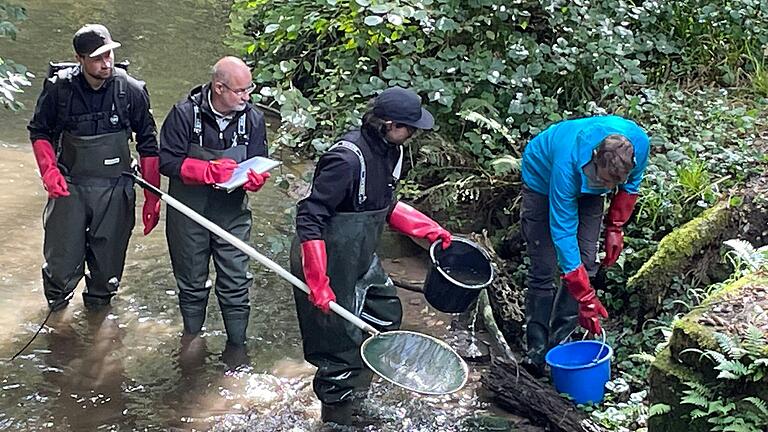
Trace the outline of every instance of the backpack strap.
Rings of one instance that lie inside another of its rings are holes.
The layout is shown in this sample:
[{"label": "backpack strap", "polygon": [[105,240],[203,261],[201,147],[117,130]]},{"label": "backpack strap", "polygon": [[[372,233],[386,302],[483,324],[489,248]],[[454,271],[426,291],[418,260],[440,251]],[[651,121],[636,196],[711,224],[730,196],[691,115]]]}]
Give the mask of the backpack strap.
[{"label": "backpack strap", "polygon": [[242,141],[245,145],[249,144],[248,140],[247,127],[247,118],[250,113],[245,113],[239,117],[238,122],[236,135],[233,141],[233,146],[237,145]]},{"label": "backpack strap", "polygon": [[367,173],[365,160],[361,150],[357,145],[350,141],[341,140],[329,148],[329,151],[339,148],[343,148],[353,152],[358,157],[360,165],[360,174],[357,200],[358,198],[358,205],[362,205],[367,198],[366,193],[366,181]]},{"label": "backpack strap", "polygon": [[113,102],[112,107],[113,111],[116,111],[119,118],[126,129],[130,128],[130,123],[128,93],[128,79],[127,74],[122,68],[114,68],[114,75]]},{"label": "backpack strap", "polygon": [[54,142],[58,142],[58,139],[64,129],[67,118],[69,114],[73,95],[72,80],[79,70],[74,67],[70,68],[56,70],[44,83],[44,87],[54,86],[52,90],[56,92],[57,107],[55,125],[53,131]]}]

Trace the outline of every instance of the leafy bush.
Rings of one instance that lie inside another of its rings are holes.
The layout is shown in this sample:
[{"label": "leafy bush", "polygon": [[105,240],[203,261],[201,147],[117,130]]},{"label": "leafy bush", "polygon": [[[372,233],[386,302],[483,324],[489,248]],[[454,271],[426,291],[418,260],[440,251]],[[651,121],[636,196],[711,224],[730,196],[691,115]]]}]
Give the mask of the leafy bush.
[{"label": "leafy bush", "polygon": [[[21,105],[15,98],[16,93],[22,92],[22,87],[31,85],[28,78],[30,75],[25,66],[16,63],[9,59],[3,58],[0,54],[0,104],[4,105],[7,109],[16,110],[21,109]],[[7,4],[4,0],[0,0],[0,38],[6,37],[15,40],[17,31],[14,23],[16,23],[26,19],[26,12],[23,7]]]},{"label": "leafy bush", "polygon": [[[411,86],[426,97],[439,125],[438,133],[422,134],[409,149],[409,170],[399,194],[408,199],[419,200],[451,228],[468,231],[487,228],[500,239],[517,230],[519,161],[525,141],[551,122],[579,115],[614,113],[633,118],[650,131],[653,149],[636,213],[627,230],[627,249],[618,268],[609,271],[604,296],[609,307],[619,313],[634,304],[636,294],[623,291],[624,282],[656,248],[656,242],[671,230],[693,218],[737,184],[761,170],[757,128],[765,126],[764,100],[714,88],[686,89],[679,84],[714,81],[744,84],[756,76],[756,65],[746,53],[761,53],[768,34],[767,1],[731,0],[727,8],[713,0],[635,3],[619,0],[584,2],[521,0],[511,4],[488,0],[249,0],[236,1],[234,8],[253,40],[246,49],[255,67],[256,80],[264,86],[256,99],[279,104],[283,119],[278,145],[323,151],[341,131],[358,121],[367,101],[377,92],[391,85]],[[691,288],[681,284],[679,291],[685,293]]]},{"label": "leafy bush", "polygon": [[[549,123],[571,116],[615,112],[637,117],[654,131],[654,113],[646,116],[648,103],[664,114],[663,108],[644,87],[671,81],[717,80],[737,84],[764,78],[760,55],[768,37],[768,8],[765,1],[747,0],[728,1],[728,8],[713,0],[635,3],[623,0],[584,2],[521,0],[511,4],[490,0],[238,0],[233,8],[254,40],[246,49],[255,67],[256,80],[264,86],[256,99],[279,104],[284,122],[277,141],[284,146],[325,150],[342,130],[357,122],[369,98],[391,84],[412,87],[426,97],[441,129],[421,140],[421,151],[412,158],[420,163],[408,178],[416,185],[412,196],[429,199],[434,210],[455,210],[462,199],[482,197],[485,209],[465,208],[466,214],[483,215],[481,221],[505,221],[513,213],[515,193],[503,189],[517,186],[516,165],[525,142]],[[657,224],[678,209],[663,197],[648,196],[644,209],[652,207]],[[693,191],[682,186],[680,199],[695,210],[699,199],[708,200],[706,186]],[[680,218],[686,219],[696,212],[683,211]],[[703,160],[709,166],[717,166],[714,161]],[[660,171],[668,169],[659,159]],[[681,106],[685,102],[666,97]]]}]

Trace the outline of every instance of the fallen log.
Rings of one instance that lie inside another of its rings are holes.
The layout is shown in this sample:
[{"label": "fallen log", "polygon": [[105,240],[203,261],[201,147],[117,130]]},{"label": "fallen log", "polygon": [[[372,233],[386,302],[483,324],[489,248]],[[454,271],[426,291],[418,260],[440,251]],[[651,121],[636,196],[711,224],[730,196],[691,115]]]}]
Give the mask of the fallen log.
[{"label": "fallen log", "polygon": [[548,431],[561,432],[591,432],[604,431],[604,429],[589,419],[588,415],[575,407],[573,403],[563,398],[548,384],[540,382],[519,365],[496,323],[488,299],[487,293],[483,292],[479,298],[479,302],[486,328],[494,338],[496,351],[501,355],[493,356],[489,373],[482,378],[483,385],[492,392],[492,396],[500,406],[514,414],[527,418],[533,425],[545,427]]},{"label": "fallen log", "polygon": [[559,432],[595,432],[606,430],[588,418],[587,414],[578,409],[573,403],[560,396],[550,385],[542,383],[529,374],[526,370],[516,364],[502,357],[493,357],[489,373],[482,380],[485,387],[492,392],[494,400],[503,408],[514,414],[527,418],[533,425],[545,427],[548,431]]}]

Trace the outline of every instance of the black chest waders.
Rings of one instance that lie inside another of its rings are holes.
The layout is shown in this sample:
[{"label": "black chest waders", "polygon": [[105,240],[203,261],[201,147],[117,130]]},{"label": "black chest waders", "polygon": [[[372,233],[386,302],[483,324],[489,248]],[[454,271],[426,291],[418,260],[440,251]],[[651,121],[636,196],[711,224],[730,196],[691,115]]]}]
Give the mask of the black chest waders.
[{"label": "black chest waders", "polygon": [[[49,306],[54,309],[64,307],[67,303],[66,299],[84,275],[86,283],[83,299],[86,306],[95,308],[107,305],[118,289],[122,276],[128,243],[135,221],[134,209],[135,195],[132,184],[120,173],[131,170],[131,158],[128,144],[130,133],[127,128],[91,136],[79,136],[67,131],[63,132],[60,140],[59,166],[68,184],[69,196],[48,200],[44,213],[43,220],[45,230],[44,245],[43,285]],[[121,125],[121,118],[112,118],[116,128]],[[100,117],[107,113],[96,113],[88,117]],[[108,113],[111,118],[116,115],[111,109]],[[88,273],[84,273],[84,262],[88,268]]]},{"label": "black chest waders", "polygon": [[[228,337],[228,345],[242,346],[245,342],[250,309],[249,302],[249,289],[252,284],[252,277],[248,271],[248,256],[173,208],[169,208],[166,217],[166,233],[173,271],[177,283],[180,309],[184,324],[184,333],[190,335],[199,334],[204,324],[210,288],[214,286]],[[249,241],[251,226],[251,214],[245,189],[239,188],[229,193],[207,185],[186,185],[179,178],[171,177],[169,183],[169,194],[192,209],[214,222],[243,241]],[[209,161],[224,158],[232,159],[239,163],[245,160],[247,156],[246,114],[241,115],[237,122],[237,131],[231,147],[223,150],[217,150],[203,147],[202,123],[199,108],[195,106],[193,141],[189,145],[188,157]],[[209,282],[209,263],[212,256],[216,272],[215,285]]]},{"label": "black chest waders", "polygon": [[[402,308],[394,286],[384,271],[375,251],[385,224],[388,208],[376,211],[349,213],[338,213],[330,219],[323,234],[327,253],[327,273],[338,304],[360,317],[379,330],[394,330],[400,328]],[[334,314],[324,314],[309,302],[306,294],[295,288],[294,296],[302,336],[305,360],[318,367],[313,383],[314,390],[320,400],[327,405],[336,405],[349,402],[367,392],[372,373],[363,363],[359,350],[365,336],[364,332],[349,322]],[[291,272],[300,279],[304,281],[299,240],[294,238],[291,249]]]}]

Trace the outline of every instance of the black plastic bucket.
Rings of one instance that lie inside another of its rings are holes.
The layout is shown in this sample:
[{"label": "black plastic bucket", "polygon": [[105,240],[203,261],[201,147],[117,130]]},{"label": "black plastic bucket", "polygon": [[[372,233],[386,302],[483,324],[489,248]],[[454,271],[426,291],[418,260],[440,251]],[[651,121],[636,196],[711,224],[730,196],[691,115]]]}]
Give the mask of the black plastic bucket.
[{"label": "black plastic bucket", "polygon": [[447,313],[462,313],[476,300],[481,290],[491,284],[494,278],[494,270],[487,252],[475,243],[465,239],[453,237],[449,248],[443,249],[439,239],[431,245],[430,250],[431,265],[424,283],[424,294],[429,304],[439,311]]}]

